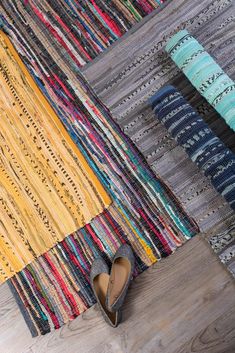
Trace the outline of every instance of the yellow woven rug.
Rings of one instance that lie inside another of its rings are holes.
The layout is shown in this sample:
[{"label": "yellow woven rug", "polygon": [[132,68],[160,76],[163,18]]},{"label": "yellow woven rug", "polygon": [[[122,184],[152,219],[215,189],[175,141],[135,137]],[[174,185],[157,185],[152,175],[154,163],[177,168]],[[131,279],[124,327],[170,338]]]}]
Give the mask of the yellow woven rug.
[{"label": "yellow woven rug", "polygon": [[0,108],[1,112],[0,129],[0,283],[12,276],[26,265],[60,241],[67,235],[82,227],[98,214],[112,202],[82,155],[74,144],[54,111],[34,82],[5,33],[0,30]]}]

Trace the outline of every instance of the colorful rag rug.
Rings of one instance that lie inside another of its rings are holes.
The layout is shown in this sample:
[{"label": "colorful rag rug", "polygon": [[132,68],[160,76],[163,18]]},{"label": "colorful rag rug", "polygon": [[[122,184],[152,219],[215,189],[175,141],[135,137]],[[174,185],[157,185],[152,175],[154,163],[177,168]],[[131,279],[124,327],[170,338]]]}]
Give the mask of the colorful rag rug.
[{"label": "colorful rag rug", "polygon": [[[100,254],[105,257],[111,257],[120,242],[128,241],[134,249],[138,265],[135,273],[139,273],[154,262],[170,254],[187,239],[194,235],[198,230],[194,222],[188,218],[166,185],[153,174],[140,154],[114,122],[106,108],[101,105],[79,72],[79,66],[75,57],[71,55],[71,49],[76,52],[77,46],[75,42],[66,49],[63,42],[54,40],[49,27],[39,20],[27,2],[24,11],[20,13],[14,5],[11,14],[10,19],[2,6],[4,27],[33,77],[50,102],[76,144],[112,198],[114,203],[107,210],[78,232],[68,237],[22,271],[10,281],[11,286],[34,335],[41,333],[46,333],[73,318],[92,304],[93,300],[88,300],[90,289],[88,275],[90,265],[94,257]],[[79,301],[81,308],[77,309]]]},{"label": "colorful rag rug", "polygon": [[46,28],[50,37],[49,42],[53,41],[54,47],[62,46],[64,50],[74,63],[76,67],[82,66],[96,57],[125,33],[136,23],[155,9],[160,8],[166,0],[78,0],[10,0],[1,0],[1,5],[6,16],[19,22],[24,22],[25,28],[31,38],[37,40],[39,34],[33,33],[30,29],[32,17],[39,27],[38,32]]},{"label": "colorful rag rug", "polygon": [[47,251],[66,236],[87,224],[98,214],[111,204],[111,200],[82,154],[76,146],[46,99],[40,91],[13,47],[7,35],[0,31],[0,104],[1,108],[0,151],[0,210],[1,214],[0,233],[0,283],[11,277],[40,255]]},{"label": "colorful rag rug", "polygon": [[189,80],[200,93],[217,111],[225,120],[228,125],[235,131],[235,82],[231,79],[205,50],[191,34],[189,34],[187,30],[181,30],[174,35],[167,43],[166,50],[176,64],[184,73]]},{"label": "colorful rag rug", "polygon": [[202,118],[191,106],[181,94],[172,86],[166,86],[161,89],[151,98],[150,102],[157,117],[165,126],[178,143],[184,148],[189,156],[210,180],[215,189],[223,196],[235,211],[235,156],[212,131]]},{"label": "colorful rag rug", "polygon": [[[143,232],[142,240],[137,238],[136,229],[132,228],[129,223],[120,212],[119,208],[115,203],[107,210],[97,217],[88,225],[68,237],[36,261],[29,265],[9,282],[11,288],[15,296],[33,336],[40,334],[45,334],[53,329],[59,328],[68,321],[73,319],[95,303],[95,299],[90,286],[89,277],[90,268],[95,257],[102,256],[108,263],[121,243],[126,242],[131,244],[136,256],[136,261],[135,276],[140,273],[153,263],[160,254],[159,242],[157,237],[150,239]],[[179,237],[173,237],[169,246],[177,246],[183,243],[186,239],[179,234]],[[147,239],[151,244],[147,250],[144,243]]]}]

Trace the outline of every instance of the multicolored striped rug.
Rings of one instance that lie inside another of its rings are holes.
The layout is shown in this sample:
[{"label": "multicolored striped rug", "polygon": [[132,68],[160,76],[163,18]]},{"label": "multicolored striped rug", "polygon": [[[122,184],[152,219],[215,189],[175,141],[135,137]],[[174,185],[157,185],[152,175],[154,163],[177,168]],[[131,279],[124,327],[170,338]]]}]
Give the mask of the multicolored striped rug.
[{"label": "multicolored striped rug", "polygon": [[[48,36],[44,45],[53,44],[54,48],[62,47],[65,55],[68,55],[71,59],[71,63],[76,68],[82,66],[93,59],[107,48],[144,17],[149,14],[155,9],[160,8],[166,0],[76,0],[19,0],[2,0],[0,7],[2,15],[12,20],[18,25],[22,24],[24,29],[31,39],[37,41],[40,31],[47,29]],[[32,31],[32,26],[35,23],[38,27],[36,32]]]},{"label": "multicolored striped rug", "polygon": [[[147,226],[143,230],[143,225],[139,221],[138,228],[132,228],[120,211],[119,207],[114,203],[109,209],[94,219],[91,223],[75,233],[69,236],[47,253],[39,258],[14,277],[9,283],[33,336],[40,334],[44,334],[52,330],[60,327],[67,322],[73,319],[96,302],[90,286],[89,278],[89,274],[92,262],[98,256],[103,257],[108,263],[121,243],[126,242],[132,245],[136,258],[135,276],[140,273],[162,256],[167,256],[167,254],[163,254],[164,250],[157,236],[147,234]],[[165,242],[164,246],[170,252],[185,241],[185,237],[181,235],[170,238],[163,238],[163,234],[158,233]],[[142,232],[141,238],[137,236],[136,231]]]},{"label": "multicolored striped rug", "polygon": [[[95,218],[91,223],[67,238],[15,276],[10,284],[33,335],[44,334],[72,319],[95,302],[90,289],[88,276],[91,263],[98,254],[109,259],[121,242],[129,242],[135,251],[137,262],[136,275],[154,262],[170,254],[186,240],[195,234],[198,230],[194,222],[188,218],[167,186],[152,173],[142,156],[114,122],[106,108],[98,100],[79,72],[80,62],[78,62],[77,43],[74,39],[68,44],[66,37],[59,28],[50,26],[45,19],[48,14],[42,6],[46,8],[51,1],[43,1],[38,4],[34,1],[8,3],[3,1],[1,5],[3,25],[36,82],[52,105],[80,150],[112,198],[114,203],[103,213]],[[142,3],[154,3],[154,1],[143,1]],[[43,12],[39,17],[37,10]]]}]

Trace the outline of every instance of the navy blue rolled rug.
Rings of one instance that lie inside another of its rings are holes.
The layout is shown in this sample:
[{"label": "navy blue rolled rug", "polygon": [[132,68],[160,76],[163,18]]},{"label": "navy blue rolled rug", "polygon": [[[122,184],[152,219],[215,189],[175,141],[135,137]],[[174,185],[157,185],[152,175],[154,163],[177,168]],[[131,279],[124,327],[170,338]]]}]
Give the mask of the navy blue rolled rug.
[{"label": "navy blue rolled rug", "polygon": [[190,157],[211,181],[216,190],[224,197],[233,209],[235,209],[235,156],[212,131],[202,118],[191,106],[176,88],[172,86],[166,86],[161,89],[150,99],[150,103],[157,117],[165,126],[177,141],[186,151]]}]

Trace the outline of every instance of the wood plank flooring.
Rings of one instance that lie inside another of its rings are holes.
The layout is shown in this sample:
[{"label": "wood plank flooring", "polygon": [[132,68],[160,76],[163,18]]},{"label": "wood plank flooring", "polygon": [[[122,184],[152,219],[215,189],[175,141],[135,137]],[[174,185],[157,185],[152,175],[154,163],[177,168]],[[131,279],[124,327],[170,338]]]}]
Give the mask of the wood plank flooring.
[{"label": "wood plank flooring", "polygon": [[102,318],[96,306],[90,309],[81,316],[62,328],[47,335],[36,338],[32,338],[14,301],[6,285],[1,286],[0,307],[0,353],[7,353],[164,353],[235,353],[235,282],[218,260],[204,239],[198,235],[168,258],[161,261],[150,268],[141,275],[132,283],[124,309],[124,322],[116,329],[109,328]]}]

